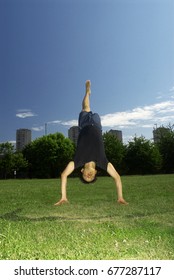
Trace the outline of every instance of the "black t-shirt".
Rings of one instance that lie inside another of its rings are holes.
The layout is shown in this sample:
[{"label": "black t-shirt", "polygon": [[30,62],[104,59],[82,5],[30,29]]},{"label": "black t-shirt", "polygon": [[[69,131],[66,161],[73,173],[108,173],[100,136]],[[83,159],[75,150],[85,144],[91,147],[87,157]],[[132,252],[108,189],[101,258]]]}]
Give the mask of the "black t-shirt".
[{"label": "black t-shirt", "polygon": [[96,166],[106,171],[107,171],[108,160],[107,159],[105,153],[101,130],[94,126],[90,125],[91,126],[86,126],[80,131],[77,144],[77,148],[76,153],[74,159],[75,168],[82,167],[86,163],[93,161],[96,163]]}]

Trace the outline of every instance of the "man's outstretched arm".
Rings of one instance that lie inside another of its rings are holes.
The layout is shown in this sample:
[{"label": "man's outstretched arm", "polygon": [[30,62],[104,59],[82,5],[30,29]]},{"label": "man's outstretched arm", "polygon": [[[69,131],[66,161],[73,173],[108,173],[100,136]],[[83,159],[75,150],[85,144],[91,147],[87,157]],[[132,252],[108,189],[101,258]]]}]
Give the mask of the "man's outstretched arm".
[{"label": "man's outstretched arm", "polygon": [[61,190],[62,196],[60,200],[56,203],[53,205],[57,206],[60,205],[64,203],[68,203],[66,191],[67,182],[67,178],[74,170],[74,162],[72,161],[70,162],[69,163],[63,172],[62,171],[61,178]]},{"label": "man's outstretched arm", "polygon": [[107,170],[108,174],[114,179],[116,186],[118,198],[118,203],[123,204],[129,204],[124,200],[123,196],[122,191],[122,184],[120,176],[117,172],[114,167],[111,163],[108,163]]}]

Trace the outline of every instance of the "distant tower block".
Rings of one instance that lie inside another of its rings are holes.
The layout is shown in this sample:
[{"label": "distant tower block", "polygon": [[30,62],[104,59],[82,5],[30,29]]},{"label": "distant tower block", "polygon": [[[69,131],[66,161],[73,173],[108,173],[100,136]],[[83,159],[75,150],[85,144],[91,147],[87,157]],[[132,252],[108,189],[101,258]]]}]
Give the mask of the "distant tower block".
[{"label": "distant tower block", "polygon": [[16,151],[22,151],[25,146],[30,143],[31,143],[32,138],[31,131],[32,130],[26,129],[18,129],[16,132]]},{"label": "distant tower block", "polygon": [[69,139],[71,139],[75,144],[76,146],[77,144],[77,143],[79,132],[79,127],[78,126],[75,126],[71,127],[68,131],[68,135]]},{"label": "distant tower block", "polygon": [[122,131],[118,130],[112,130],[112,129],[108,132],[113,135],[121,142],[123,142],[122,135]]}]

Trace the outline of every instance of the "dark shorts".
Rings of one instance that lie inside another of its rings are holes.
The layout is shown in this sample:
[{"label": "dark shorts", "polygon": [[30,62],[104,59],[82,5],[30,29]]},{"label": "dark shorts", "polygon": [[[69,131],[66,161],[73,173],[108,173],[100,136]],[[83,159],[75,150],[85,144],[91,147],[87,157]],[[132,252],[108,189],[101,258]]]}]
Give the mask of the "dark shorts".
[{"label": "dark shorts", "polygon": [[101,121],[100,116],[96,113],[92,113],[92,111],[89,112],[83,111],[79,114],[79,119],[78,126],[79,124],[79,129],[81,129],[86,126],[91,125],[95,126],[102,130]]}]

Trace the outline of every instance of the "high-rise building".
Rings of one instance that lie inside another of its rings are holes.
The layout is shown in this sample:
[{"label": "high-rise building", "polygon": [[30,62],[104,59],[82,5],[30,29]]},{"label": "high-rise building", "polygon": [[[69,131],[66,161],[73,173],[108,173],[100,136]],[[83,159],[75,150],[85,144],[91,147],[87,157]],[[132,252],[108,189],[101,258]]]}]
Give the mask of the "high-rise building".
[{"label": "high-rise building", "polygon": [[31,138],[32,138],[31,134],[31,130],[27,129],[18,129],[16,132],[16,151],[22,151],[22,150],[27,144],[31,143]]},{"label": "high-rise building", "polygon": [[79,127],[78,126],[75,126],[71,127],[68,131],[68,135],[69,139],[71,139],[75,144],[76,146],[77,144],[77,143],[79,132]]},{"label": "high-rise building", "polygon": [[108,132],[113,135],[121,142],[123,142],[122,135],[122,131],[118,130],[112,130],[112,129]]}]

